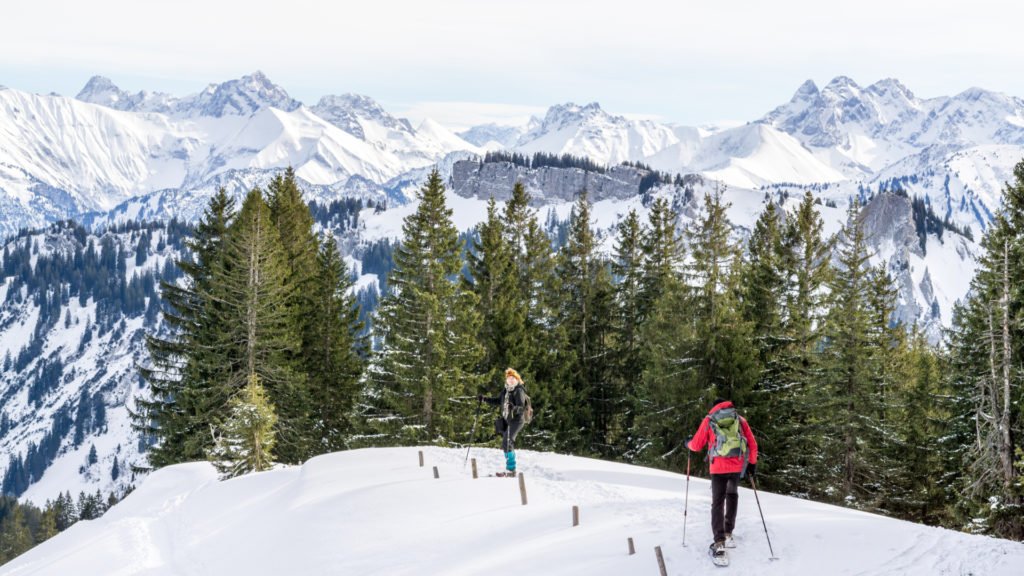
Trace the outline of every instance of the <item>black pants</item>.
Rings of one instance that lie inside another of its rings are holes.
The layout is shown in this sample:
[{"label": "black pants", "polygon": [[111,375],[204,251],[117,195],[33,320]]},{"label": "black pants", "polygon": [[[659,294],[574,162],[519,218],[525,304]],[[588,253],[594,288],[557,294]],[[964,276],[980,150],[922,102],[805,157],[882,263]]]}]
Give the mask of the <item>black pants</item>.
[{"label": "black pants", "polygon": [[517,417],[508,422],[499,417],[500,424],[499,425],[502,429],[502,448],[503,452],[514,452],[514,442],[517,435],[520,432],[524,425],[522,418]]},{"label": "black pants", "polygon": [[730,474],[711,474],[712,494],[711,519],[715,542],[725,541],[725,534],[733,532],[737,513],[739,472]]}]

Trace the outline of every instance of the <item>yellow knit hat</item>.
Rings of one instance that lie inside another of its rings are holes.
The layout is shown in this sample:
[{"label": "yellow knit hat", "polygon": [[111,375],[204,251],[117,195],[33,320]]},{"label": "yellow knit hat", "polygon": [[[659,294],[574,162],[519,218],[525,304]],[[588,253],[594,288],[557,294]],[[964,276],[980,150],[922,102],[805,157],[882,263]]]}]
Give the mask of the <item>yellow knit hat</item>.
[{"label": "yellow knit hat", "polygon": [[511,368],[507,368],[505,372],[505,376],[506,378],[510,376],[514,377],[521,384],[523,381],[519,373],[515,370]]}]

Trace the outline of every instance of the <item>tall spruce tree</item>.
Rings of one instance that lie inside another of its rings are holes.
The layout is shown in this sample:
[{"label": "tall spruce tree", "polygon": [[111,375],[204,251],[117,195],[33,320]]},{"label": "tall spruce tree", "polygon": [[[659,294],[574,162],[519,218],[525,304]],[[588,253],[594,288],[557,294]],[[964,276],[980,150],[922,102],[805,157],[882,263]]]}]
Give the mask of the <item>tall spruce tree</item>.
[{"label": "tall spruce tree", "polygon": [[529,335],[527,331],[527,303],[521,292],[522,287],[512,248],[518,246],[515,238],[523,232],[505,232],[506,223],[500,218],[495,201],[492,197],[488,203],[487,220],[477,226],[478,237],[468,255],[468,263],[472,286],[478,298],[481,323],[481,338],[485,349],[480,372],[488,375],[487,380],[497,386],[502,381],[505,367],[514,367],[525,372],[529,367]]},{"label": "tall spruce tree", "polygon": [[150,398],[139,400],[139,411],[133,415],[133,425],[147,437],[158,441],[148,454],[149,463],[157,467],[203,458],[212,443],[209,426],[223,406],[224,397],[213,394],[225,376],[226,356],[217,343],[220,326],[212,319],[222,303],[213,296],[214,275],[223,269],[224,242],[235,215],[234,202],[222,187],[211,199],[195,229],[192,237],[184,242],[192,256],[175,262],[185,277],[184,285],[161,282],[161,296],[165,303],[163,311],[168,335],[147,334],[149,362],[137,368],[150,385]]},{"label": "tall spruce tree", "polygon": [[805,447],[801,440],[811,429],[815,411],[814,394],[824,381],[820,350],[823,337],[824,318],[827,311],[827,291],[832,272],[831,259],[833,241],[824,237],[824,222],[816,207],[818,202],[809,190],[802,199],[796,211],[784,226],[783,259],[779,264],[786,272],[784,294],[782,300],[785,313],[783,327],[788,344],[780,349],[781,379],[787,384],[772,392],[767,392],[754,424],[765,446],[764,462],[767,472],[762,482],[775,490],[806,494],[808,486],[815,486],[820,481],[821,455]]},{"label": "tall spruce tree", "polygon": [[597,271],[599,267],[590,217],[590,206],[586,189],[578,194],[570,216],[567,243],[558,254],[557,275],[562,281],[562,299],[558,322],[566,338],[569,365],[568,386],[571,409],[562,413],[569,425],[563,430],[562,443],[571,450],[585,450],[592,447],[592,441],[603,433],[593,427],[595,408],[592,402],[594,389],[605,384],[603,375],[598,374],[599,367],[594,347],[600,336],[593,325],[593,311]]},{"label": "tall spruce tree", "polygon": [[684,254],[681,238],[677,231],[677,221],[678,215],[664,198],[658,198],[653,203],[650,210],[648,228],[641,234],[640,249],[643,255],[643,271],[638,298],[638,314],[641,322],[645,321],[651,314],[662,294],[673,287],[674,283],[679,282]]},{"label": "tall spruce tree", "polygon": [[786,390],[792,383],[787,362],[787,350],[791,341],[785,325],[789,318],[785,304],[790,272],[784,236],[785,223],[779,211],[773,203],[769,203],[756,222],[748,244],[748,258],[743,270],[743,278],[741,284],[743,317],[751,324],[753,344],[758,356],[758,378],[744,414],[757,432],[763,469],[774,468],[774,456],[788,447],[779,442],[778,429],[782,420],[791,417],[791,413],[779,410],[781,403],[774,400],[777,395],[786,394]]},{"label": "tall spruce tree", "polygon": [[247,196],[237,218],[229,230],[225,244],[224,264],[214,295],[222,305],[213,318],[222,328],[219,345],[228,352],[228,374],[215,394],[221,399],[221,406],[258,376],[260,385],[264,387],[278,418],[275,459],[287,463],[300,463],[310,454],[309,438],[305,432],[310,428],[311,404],[304,376],[296,365],[302,341],[294,307],[287,305],[293,300],[287,256],[271,218],[270,210],[259,189],[254,189]]},{"label": "tall spruce tree", "polygon": [[316,266],[317,273],[310,287],[310,300],[314,321],[308,322],[304,342],[304,355],[307,389],[312,399],[313,453],[319,453],[342,450],[348,447],[348,440],[355,431],[354,408],[360,393],[361,380],[369,347],[360,318],[360,310],[351,289],[353,283],[333,237],[329,235],[320,248]]},{"label": "tall spruce tree", "polygon": [[872,340],[872,311],[869,299],[872,276],[868,248],[857,202],[852,202],[848,210],[846,223],[840,234],[836,268],[831,285],[832,304],[826,322],[827,345],[824,351],[825,384],[811,395],[816,411],[813,422],[814,433],[807,436],[809,452],[823,456],[817,464],[818,481],[812,493],[828,494],[853,506],[868,508],[874,507],[878,495],[875,481],[881,473],[881,447],[880,414],[884,411],[881,392],[876,379],[878,363],[877,349]]},{"label": "tall spruce tree", "polygon": [[368,393],[375,409],[368,421],[391,443],[447,442],[463,437],[469,429],[473,403],[468,400],[480,389],[483,377],[477,372],[483,351],[477,339],[480,325],[475,294],[466,287],[460,277],[462,247],[451,219],[452,211],[445,205],[445,188],[439,174],[435,169],[417,194],[418,208],[403,222],[403,241],[394,254],[395,267],[388,278],[393,291],[382,299],[375,323],[382,341],[381,349],[370,372],[372,386]]},{"label": "tall spruce tree", "polygon": [[638,399],[644,364],[644,350],[641,338],[641,330],[644,320],[641,314],[640,294],[644,277],[642,244],[643,230],[636,212],[632,209],[625,219],[619,223],[611,270],[618,282],[615,286],[615,307],[613,316],[615,333],[614,366],[615,387],[622,391],[622,435],[611,440],[627,459],[634,459],[643,441],[643,434],[637,434],[635,426]]},{"label": "tall spruce tree", "polygon": [[742,252],[738,242],[730,238],[731,229],[726,214],[729,204],[723,201],[724,190],[717,189],[705,196],[702,215],[687,232],[692,259],[686,269],[687,281],[692,287],[690,311],[695,319],[696,326],[692,369],[703,392],[700,404],[705,405],[716,396],[728,398],[741,407],[748,399],[757,375],[756,352],[751,346],[751,324],[741,315],[739,287],[742,269]]},{"label": "tall spruce tree", "polygon": [[521,365],[516,366],[526,381],[535,411],[535,419],[526,433],[530,438],[531,445],[541,449],[562,449],[563,429],[568,420],[563,416],[571,410],[571,387],[567,385],[569,364],[566,360],[567,349],[565,333],[556,321],[561,299],[561,280],[556,273],[556,260],[551,240],[539,221],[536,212],[529,206],[531,198],[522,182],[517,182],[504,209],[504,230],[511,252],[511,259],[518,278],[518,296],[526,311],[525,323],[527,350]]},{"label": "tall spruce tree", "polygon": [[950,448],[941,441],[947,434],[952,415],[952,395],[942,378],[940,359],[936,351],[929,346],[923,334],[915,328],[910,337],[902,372],[889,407],[889,417],[887,424],[891,444],[895,444],[895,457],[900,463],[887,478],[885,509],[898,516],[927,524],[939,525],[947,522],[950,499],[950,479],[946,473],[943,452]]}]

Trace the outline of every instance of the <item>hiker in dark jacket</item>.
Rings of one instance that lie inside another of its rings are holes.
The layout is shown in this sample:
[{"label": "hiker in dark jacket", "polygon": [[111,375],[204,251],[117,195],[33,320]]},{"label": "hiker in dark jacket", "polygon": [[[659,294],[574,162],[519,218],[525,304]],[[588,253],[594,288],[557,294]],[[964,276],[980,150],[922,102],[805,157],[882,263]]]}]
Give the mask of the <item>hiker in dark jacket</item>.
[{"label": "hiker in dark jacket", "polygon": [[522,378],[516,370],[509,368],[505,371],[505,385],[498,396],[493,398],[480,395],[477,399],[500,407],[500,413],[496,420],[495,425],[496,432],[502,435],[502,449],[505,453],[506,463],[506,475],[515,476],[516,466],[514,443],[516,436],[524,426],[524,412],[526,404],[526,394]]},{"label": "hiker in dark jacket", "polygon": [[738,506],[738,481],[745,476],[754,477],[758,453],[757,442],[746,420],[738,414],[732,402],[720,398],[715,400],[708,414],[702,421],[696,433],[687,443],[688,450],[699,451],[707,445],[712,487],[712,502],[711,511],[714,540],[711,546],[714,555],[724,554],[724,549],[736,547],[732,537]]}]

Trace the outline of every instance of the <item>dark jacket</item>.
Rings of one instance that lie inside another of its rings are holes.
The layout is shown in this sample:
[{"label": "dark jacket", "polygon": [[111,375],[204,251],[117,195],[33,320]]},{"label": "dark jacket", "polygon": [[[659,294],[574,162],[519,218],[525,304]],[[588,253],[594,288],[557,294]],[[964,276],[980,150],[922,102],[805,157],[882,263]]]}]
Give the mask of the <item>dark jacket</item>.
[{"label": "dark jacket", "polygon": [[[525,389],[522,384],[518,384],[512,391],[512,395],[510,399],[510,413],[506,419],[509,422],[516,419],[522,420],[525,407],[526,397]],[[489,397],[483,397],[482,400],[490,405],[494,405],[500,407],[504,405],[506,395],[508,394],[508,389],[503,387],[498,397],[493,398]]]}]

